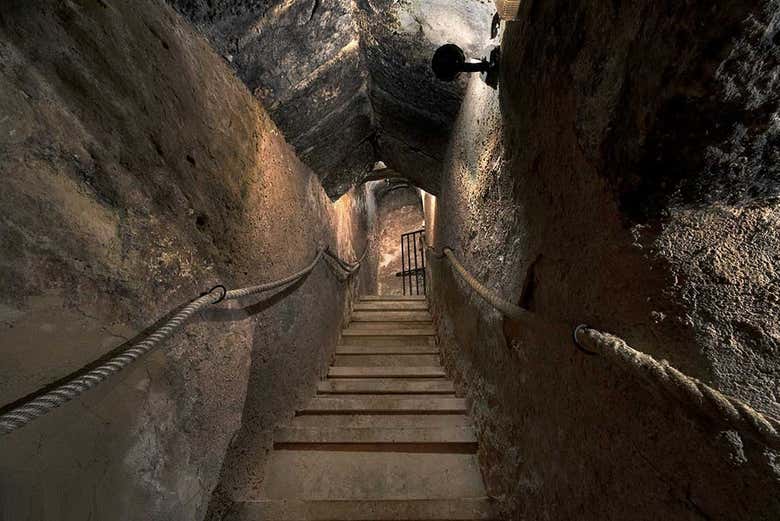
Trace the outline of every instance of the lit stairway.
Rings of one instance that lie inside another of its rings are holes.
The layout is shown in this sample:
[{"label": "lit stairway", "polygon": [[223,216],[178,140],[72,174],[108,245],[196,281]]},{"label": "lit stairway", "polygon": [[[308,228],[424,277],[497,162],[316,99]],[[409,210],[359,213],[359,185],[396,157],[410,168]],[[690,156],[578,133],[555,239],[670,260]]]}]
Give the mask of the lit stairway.
[{"label": "lit stairway", "polygon": [[345,330],[327,379],[319,383],[317,395],[296,417],[290,425],[277,431],[262,485],[241,503],[240,520],[299,521],[482,520],[492,518],[476,457],[477,444],[467,413],[465,400],[455,396],[453,383],[446,378],[434,340],[435,333],[425,299],[417,297],[366,296],[355,306],[350,325]]}]

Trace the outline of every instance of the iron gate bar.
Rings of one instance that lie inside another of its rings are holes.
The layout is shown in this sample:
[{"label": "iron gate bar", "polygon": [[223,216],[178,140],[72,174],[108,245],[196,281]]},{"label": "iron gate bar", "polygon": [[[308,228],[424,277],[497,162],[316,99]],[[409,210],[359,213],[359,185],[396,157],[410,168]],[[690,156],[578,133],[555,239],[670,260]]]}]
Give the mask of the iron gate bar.
[{"label": "iron gate bar", "polygon": [[[417,240],[416,235],[412,237],[412,241],[414,249],[415,268],[415,272],[417,269]],[[415,283],[416,291],[417,295],[419,295],[419,277],[416,272],[415,274],[414,279],[415,279]]]},{"label": "iron gate bar", "polygon": [[[401,241],[401,253],[402,269],[400,275],[402,277],[403,291],[403,295],[406,296],[406,283],[405,285],[406,279],[404,273],[406,272],[405,261],[405,255],[403,235],[402,234]],[[399,276],[399,274],[395,275]]]},{"label": "iron gate bar", "polygon": [[[407,254],[409,273],[409,294],[412,295],[412,274],[411,272],[412,268],[411,249],[410,244],[411,240],[411,236],[407,234],[406,238],[407,244]],[[415,267],[416,270],[416,264]]]},{"label": "iron gate bar", "polygon": [[406,243],[407,261],[409,282],[409,294],[412,295],[412,272],[411,252],[410,243],[410,237],[407,233],[406,238]]},{"label": "iron gate bar", "polygon": [[[406,246],[408,242],[406,240],[406,235],[402,235],[401,241],[405,259],[408,259],[408,249]],[[411,266],[407,260],[407,265],[406,269],[402,272],[402,279],[405,286],[406,282],[407,272],[411,270]],[[411,296],[411,284],[409,287],[409,293]]]},{"label": "iron gate bar", "polygon": [[[417,294],[415,295],[425,294],[427,290],[427,284],[425,268],[425,247],[421,241],[420,248],[416,247],[418,242],[423,240],[424,229],[412,231],[401,235],[401,252],[402,270],[395,275],[402,278],[403,295],[407,295],[406,288],[406,279],[409,278],[409,295]],[[422,294],[420,290],[421,284],[422,286]],[[411,281],[414,276],[414,283]],[[420,282],[422,276],[422,285]]]},{"label": "iron gate bar", "polygon": [[421,252],[422,265],[423,277],[423,294],[427,294],[426,280],[427,278],[425,261],[426,257],[425,252],[424,229],[420,236],[421,246],[420,250]]}]

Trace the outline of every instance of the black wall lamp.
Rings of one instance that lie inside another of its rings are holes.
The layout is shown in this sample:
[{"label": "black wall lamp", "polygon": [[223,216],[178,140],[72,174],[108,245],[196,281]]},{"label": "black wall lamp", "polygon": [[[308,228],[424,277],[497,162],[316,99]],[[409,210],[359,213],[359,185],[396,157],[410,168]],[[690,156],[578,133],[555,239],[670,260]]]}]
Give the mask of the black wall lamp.
[{"label": "black wall lamp", "polygon": [[435,75],[439,80],[449,82],[453,81],[463,72],[468,73],[477,72],[486,74],[485,81],[488,85],[495,89],[498,84],[499,61],[500,57],[500,48],[496,47],[491,51],[489,59],[483,58],[479,61],[475,62],[467,61],[463,50],[455,44],[445,44],[437,49],[432,60],[432,68]]}]

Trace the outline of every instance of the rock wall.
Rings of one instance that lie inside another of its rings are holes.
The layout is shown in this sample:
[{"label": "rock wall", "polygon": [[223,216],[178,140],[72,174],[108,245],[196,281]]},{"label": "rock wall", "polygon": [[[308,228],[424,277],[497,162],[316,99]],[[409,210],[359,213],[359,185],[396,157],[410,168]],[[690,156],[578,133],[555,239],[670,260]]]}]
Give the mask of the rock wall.
[{"label": "rock wall", "polygon": [[634,346],[774,416],[779,416],[780,290],[780,209],[778,205],[776,73],[778,2],[685,3],[664,5],[653,2],[597,4],[531,1],[523,4],[521,21],[506,25],[500,90],[497,94],[473,78],[459,115],[434,212],[425,211],[437,245],[448,245],[482,282],[533,312],[533,319],[521,324],[506,321],[471,291],[447,264],[431,260],[434,289],[432,299],[447,364],[471,401],[480,437],[482,467],[490,492],[497,496],[506,519],[689,519],[768,520],[780,517],[780,471],[777,454],[734,432],[723,432],[642,387],[638,380],[599,357],[583,357],[571,343],[571,328],[581,322],[617,334]]},{"label": "rock wall", "polygon": [[437,46],[452,42],[460,44],[468,55],[478,58],[486,55],[483,43],[490,35],[493,2],[481,0],[253,0],[167,0],[204,33],[252,91],[262,101],[299,155],[321,178],[328,193],[336,198],[370,174],[371,166],[379,159],[430,192],[436,189],[449,134],[462,96],[463,82],[445,83],[435,80],[429,63]]},{"label": "rock wall", "polygon": [[480,58],[486,55],[485,42],[490,38],[490,24],[493,14],[493,3],[480,0],[371,0],[356,2],[356,16],[365,65],[369,73],[368,92],[374,117],[375,137],[380,160],[427,191],[437,191],[448,140],[465,87],[463,80],[450,83],[437,81],[429,64],[437,47],[447,43],[457,43],[469,57]]},{"label": "rock wall", "polygon": [[230,62],[237,74],[269,111],[305,163],[322,177],[330,194],[335,198],[347,191],[356,178],[369,171],[376,159],[374,147],[371,104],[367,94],[367,79],[354,18],[355,1],[351,0],[266,0],[259,2],[252,0],[168,0],[171,4],[198,27]]},{"label": "rock wall", "polygon": [[[367,191],[353,191],[332,205],[314,174],[297,159],[267,114],[219,56],[170,8],[156,0],[88,0],[27,2],[11,0],[0,5],[0,193],[0,360],[0,403],[6,405],[52,383],[122,345],[133,343],[171,310],[219,282],[233,288],[280,278],[308,264],[319,244],[326,244],[346,258],[356,259],[373,224],[367,221]],[[0,441],[0,520],[202,519],[218,479],[227,447],[243,422],[262,423],[291,412],[324,369],[359,279],[342,283],[323,262],[304,281],[287,288],[204,312],[144,360],[96,389]]]}]

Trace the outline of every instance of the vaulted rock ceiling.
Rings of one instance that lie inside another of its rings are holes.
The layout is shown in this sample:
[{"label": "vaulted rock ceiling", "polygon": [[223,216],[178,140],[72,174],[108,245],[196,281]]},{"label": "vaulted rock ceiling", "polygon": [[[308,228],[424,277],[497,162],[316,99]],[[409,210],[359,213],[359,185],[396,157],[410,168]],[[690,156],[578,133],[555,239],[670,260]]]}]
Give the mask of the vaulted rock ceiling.
[{"label": "vaulted rock ceiling", "polygon": [[302,159],[319,175],[330,197],[337,197],[366,176],[375,162],[381,161],[422,188],[435,193],[450,130],[456,116],[465,83],[448,84],[437,81],[430,70],[430,57],[439,45],[451,42],[460,45],[469,57],[483,57],[496,42],[490,42],[490,24],[495,8],[492,0],[168,0],[202,30],[233,67],[252,92],[261,99]]}]

